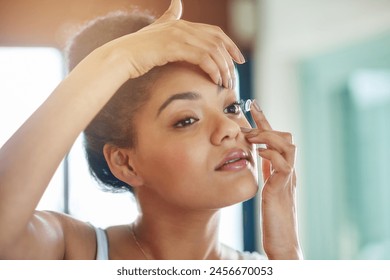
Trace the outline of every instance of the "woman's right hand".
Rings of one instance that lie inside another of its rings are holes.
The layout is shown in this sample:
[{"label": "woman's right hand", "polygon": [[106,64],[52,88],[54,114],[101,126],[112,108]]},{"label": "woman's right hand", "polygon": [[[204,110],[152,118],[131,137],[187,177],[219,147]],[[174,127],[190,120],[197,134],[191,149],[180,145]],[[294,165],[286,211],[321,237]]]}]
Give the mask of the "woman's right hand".
[{"label": "woman's right hand", "polygon": [[198,66],[209,75],[215,83],[230,89],[235,82],[234,65],[234,61],[241,64],[245,62],[243,55],[231,39],[218,27],[204,24],[188,22],[180,19],[182,12],[182,5],[180,0],[172,0],[170,5],[163,15],[152,24],[132,34],[127,35],[110,42],[98,49],[103,57],[109,57],[113,56],[115,60],[125,67],[123,71],[127,71],[127,79],[138,77],[146,73],[154,67],[163,65],[170,62],[181,61],[185,61]]}]

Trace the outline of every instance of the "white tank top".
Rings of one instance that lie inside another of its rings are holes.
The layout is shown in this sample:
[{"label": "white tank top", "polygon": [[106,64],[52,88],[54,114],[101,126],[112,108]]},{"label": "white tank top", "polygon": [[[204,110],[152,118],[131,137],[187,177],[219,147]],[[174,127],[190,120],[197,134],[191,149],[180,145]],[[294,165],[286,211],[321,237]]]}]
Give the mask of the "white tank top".
[{"label": "white tank top", "polygon": [[[95,229],[97,240],[97,249],[96,260],[107,260],[109,259],[108,254],[108,241],[106,233],[103,229],[94,227],[96,228]],[[241,255],[242,260],[262,260],[266,259],[264,256],[256,252],[243,252],[239,254]]]}]

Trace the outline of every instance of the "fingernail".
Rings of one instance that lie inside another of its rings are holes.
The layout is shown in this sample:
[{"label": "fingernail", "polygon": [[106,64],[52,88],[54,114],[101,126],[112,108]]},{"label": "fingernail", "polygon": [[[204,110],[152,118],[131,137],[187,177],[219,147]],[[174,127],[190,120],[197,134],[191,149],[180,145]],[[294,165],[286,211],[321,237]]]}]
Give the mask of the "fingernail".
[{"label": "fingernail", "polygon": [[256,100],[253,100],[252,103],[254,107],[258,112],[262,112],[262,110]]},{"label": "fingernail", "polygon": [[239,56],[240,54],[240,61],[241,63],[245,63],[246,61],[246,60],[242,53],[240,52]]},{"label": "fingernail", "polygon": [[226,84],[225,85],[226,90],[227,89],[231,89],[232,78],[231,80],[230,76],[227,80]]},{"label": "fingernail", "polygon": [[233,80],[231,77],[229,80],[229,89],[233,89]]},{"label": "fingernail", "polygon": [[220,75],[218,81],[218,86],[222,87],[223,84],[221,83],[223,83],[222,78]]},{"label": "fingernail", "polygon": [[244,133],[248,133],[252,131],[254,129],[245,127],[240,127],[241,131]]}]

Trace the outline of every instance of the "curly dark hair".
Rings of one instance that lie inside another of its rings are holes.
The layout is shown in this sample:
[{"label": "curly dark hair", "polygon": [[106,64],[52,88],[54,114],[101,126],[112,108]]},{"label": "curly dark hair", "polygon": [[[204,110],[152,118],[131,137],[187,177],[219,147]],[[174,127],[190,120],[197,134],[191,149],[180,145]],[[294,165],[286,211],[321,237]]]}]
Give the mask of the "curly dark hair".
[{"label": "curly dark hair", "polygon": [[[136,79],[128,80],[113,96],[95,117],[84,131],[84,146],[89,167],[90,172],[97,181],[103,190],[117,192],[125,190],[133,191],[131,186],[115,177],[110,170],[103,153],[103,146],[108,143],[121,147],[135,147],[137,140],[133,117],[137,110],[139,110],[148,98],[150,88],[156,78],[158,72],[158,66],[144,75]],[[70,71],[84,58],[95,49],[116,38],[135,32],[144,27],[152,23],[155,19],[150,15],[136,11],[131,13],[121,12],[115,12],[88,22],[74,37],[69,43],[66,51],[68,64],[68,70]]]}]

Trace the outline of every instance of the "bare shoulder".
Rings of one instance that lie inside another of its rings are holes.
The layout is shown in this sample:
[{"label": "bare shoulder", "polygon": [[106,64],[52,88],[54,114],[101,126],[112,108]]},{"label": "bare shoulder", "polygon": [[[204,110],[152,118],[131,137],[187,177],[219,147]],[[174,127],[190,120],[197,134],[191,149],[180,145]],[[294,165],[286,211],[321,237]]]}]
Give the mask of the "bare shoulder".
[{"label": "bare shoulder", "polygon": [[96,241],[96,234],[94,229],[92,225],[74,218],[68,215],[61,213],[54,212],[50,212],[58,221],[61,227],[63,232],[64,248],[64,259],[71,259],[92,260],[96,258],[96,252],[97,248]]},{"label": "bare shoulder", "polygon": [[3,248],[0,254],[0,259],[26,259],[30,260],[37,259],[42,259],[46,260],[53,259],[88,259],[93,258],[96,251],[96,240],[93,229],[86,223],[77,220],[67,215],[59,213],[47,211],[35,211],[31,217],[25,229],[21,231],[20,235],[5,248]]}]

